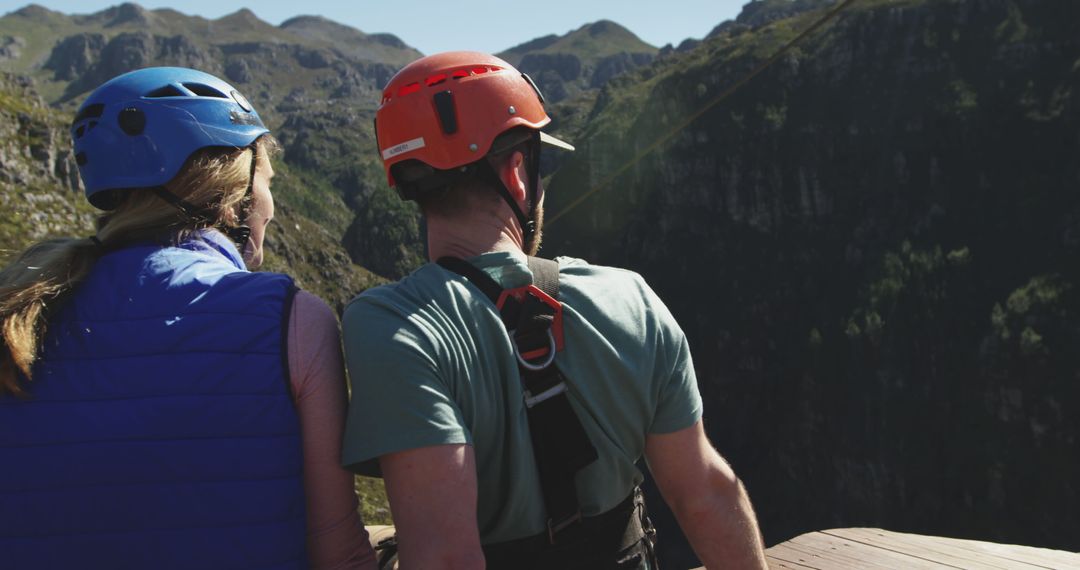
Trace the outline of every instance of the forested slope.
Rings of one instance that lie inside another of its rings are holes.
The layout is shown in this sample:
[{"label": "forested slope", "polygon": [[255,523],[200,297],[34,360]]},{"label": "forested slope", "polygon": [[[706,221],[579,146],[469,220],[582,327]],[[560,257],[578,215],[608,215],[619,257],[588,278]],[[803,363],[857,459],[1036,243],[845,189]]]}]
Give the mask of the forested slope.
[{"label": "forested slope", "polygon": [[689,115],[705,105],[822,14],[821,8],[753,26],[724,26],[694,50],[666,53],[650,66],[609,82],[585,124],[563,126],[581,146],[549,183],[546,253],[565,253],[640,270],[670,304],[690,336],[706,403],[707,430],[747,482],[769,543],[804,531],[839,526],[866,526],[1079,549],[1080,458],[1076,418],[1080,416],[1080,291],[1080,42],[1077,3],[1046,0],[863,0],[621,176],[571,210],[563,210]]}]

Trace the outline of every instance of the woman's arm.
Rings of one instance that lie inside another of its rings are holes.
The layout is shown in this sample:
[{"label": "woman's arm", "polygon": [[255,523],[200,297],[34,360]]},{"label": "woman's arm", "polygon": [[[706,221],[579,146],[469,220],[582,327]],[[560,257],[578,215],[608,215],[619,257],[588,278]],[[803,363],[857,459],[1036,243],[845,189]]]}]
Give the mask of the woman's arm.
[{"label": "woman's arm", "polygon": [[337,320],[330,308],[319,298],[302,290],[296,295],[290,316],[288,331],[288,358],[292,393],[300,416],[304,462],[304,485],[307,504],[308,555],[313,569],[376,569],[376,558],[357,510],[357,503],[352,475],[340,466],[341,448],[347,402],[345,375]]}]

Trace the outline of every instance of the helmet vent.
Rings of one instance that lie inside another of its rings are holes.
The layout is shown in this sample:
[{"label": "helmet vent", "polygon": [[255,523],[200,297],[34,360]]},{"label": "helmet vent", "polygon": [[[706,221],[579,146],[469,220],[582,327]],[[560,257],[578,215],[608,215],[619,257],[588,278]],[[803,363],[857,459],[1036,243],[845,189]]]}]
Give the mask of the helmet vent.
[{"label": "helmet vent", "polygon": [[206,97],[211,97],[228,99],[229,96],[214,88],[204,84],[196,83],[184,83],[183,85],[197,96]]},{"label": "helmet vent", "polygon": [[87,162],[87,158],[84,152],[80,152],[75,155],[75,159],[78,166],[84,166]]},{"label": "helmet vent", "polygon": [[85,127],[84,125],[80,125],[75,131],[74,135],[76,139],[78,139],[82,137],[85,133]]},{"label": "helmet vent", "polygon": [[94,118],[98,118],[103,114],[104,108],[104,104],[93,104],[85,107],[76,115],[72,122],[73,125],[87,119]]},{"label": "helmet vent", "polygon": [[443,83],[448,79],[448,74],[442,73],[426,78],[425,82],[427,86],[434,86]]},{"label": "helmet vent", "polygon": [[[457,80],[475,75],[498,72],[504,69],[497,66],[476,66],[471,68],[459,69],[454,70],[448,73],[439,73],[428,77],[423,80],[407,84],[398,89],[396,96],[399,97],[411,94],[420,91],[423,86],[431,87],[439,85],[445,82],[449,79]],[[391,100],[395,95],[391,92],[384,92],[380,105],[384,104]]]},{"label": "helmet vent", "polygon": [[172,85],[167,85],[147,93],[144,97],[148,98],[182,97],[186,95],[179,89]]}]

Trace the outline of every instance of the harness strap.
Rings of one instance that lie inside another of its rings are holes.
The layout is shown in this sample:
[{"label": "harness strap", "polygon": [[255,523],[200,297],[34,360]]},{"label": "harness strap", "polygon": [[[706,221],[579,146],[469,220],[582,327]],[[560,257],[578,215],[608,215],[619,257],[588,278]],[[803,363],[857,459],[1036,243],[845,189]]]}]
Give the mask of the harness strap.
[{"label": "harness strap", "polygon": [[438,259],[436,263],[448,270],[458,274],[470,281],[473,285],[480,289],[495,304],[503,291],[502,286],[493,278],[490,275],[462,259],[455,257],[446,256]]},{"label": "harness strap", "polygon": [[580,524],[570,527],[559,536],[559,543],[554,546],[550,544],[546,533],[482,546],[487,566],[491,570],[515,569],[586,568],[591,570],[611,568],[645,568],[642,564],[616,564],[620,558],[632,558],[636,555],[650,562],[648,568],[658,568],[652,556],[653,538],[655,533],[645,511],[644,499],[639,487],[617,506],[599,515],[583,518]]},{"label": "harness strap", "polygon": [[559,284],[558,277],[559,275],[558,262],[551,260],[530,256],[527,258],[528,266],[533,275],[533,284],[547,294],[553,298],[558,299]]},{"label": "harness strap", "polygon": [[[555,545],[557,533],[582,520],[574,479],[577,471],[597,460],[598,455],[567,396],[568,385],[563,375],[554,364],[554,354],[557,348],[556,334],[561,338],[561,331],[552,332],[557,310],[527,287],[520,297],[508,294],[518,290],[505,290],[489,275],[461,259],[445,257],[436,261],[439,265],[466,278],[496,304],[515,351],[525,396],[526,412],[544,502],[548,518],[548,542]],[[534,286],[552,299],[558,299],[558,262],[529,257],[529,266],[534,272]]]}]

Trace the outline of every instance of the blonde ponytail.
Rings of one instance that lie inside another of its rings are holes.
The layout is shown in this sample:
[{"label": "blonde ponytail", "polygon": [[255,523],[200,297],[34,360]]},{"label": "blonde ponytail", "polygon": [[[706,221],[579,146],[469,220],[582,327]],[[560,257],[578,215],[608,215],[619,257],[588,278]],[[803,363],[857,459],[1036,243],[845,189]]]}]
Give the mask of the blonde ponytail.
[{"label": "blonde ponytail", "polygon": [[23,394],[17,381],[18,373],[30,377],[30,369],[36,359],[39,342],[45,331],[46,318],[54,304],[86,277],[99,256],[100,249],[91,239],[55,239],[36,244],[24,251],[12,264],[0,271],[0,321],[2,325],[3,351],[0,355],[0,394],[9,391],[15,394]]},{"label": "blonde ponytail", "polygon": [[[0,330],[3,342],[0,346],[0,394],[25,395],[20,378],[32,379],[32,367],[39,356],[49,317],[88,276],[96,262],[104,252],[138,241],[183,239],[184,235],[203,226],[235,226],[241,223],[250,198],[247,193],[254,154],[250,149],[207,148],[195,153],[178,175],[165,186],[167,190],[209,213],[210,220],[193,221],[149,190],[124,191],[119,207],[100,216],[97,221],[97,235],[93,238],[79,239],[65,238],[48,240],[31,246],[0,272]],[[267,156],[278,149],[277,141],[265,134],[256,143],[258,156]]]}]

